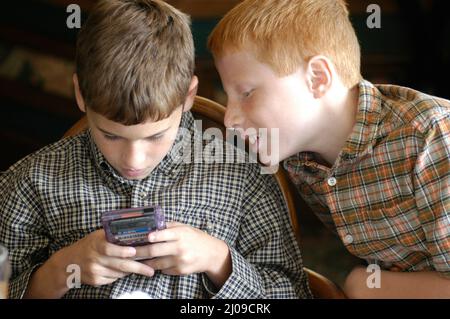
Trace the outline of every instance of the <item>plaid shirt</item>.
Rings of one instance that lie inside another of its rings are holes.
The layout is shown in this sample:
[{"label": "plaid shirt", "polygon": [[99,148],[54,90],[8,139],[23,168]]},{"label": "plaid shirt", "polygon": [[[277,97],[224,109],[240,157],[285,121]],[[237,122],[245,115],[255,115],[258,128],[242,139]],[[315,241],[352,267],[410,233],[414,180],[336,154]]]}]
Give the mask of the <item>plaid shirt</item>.
[{"label": "plaid shirt", "polygon": [[[284,298],[311,297],[306,276],[302,268],[302,260],[278,186],[271,176],[260,174],[260,167],[255,164],[224,164],[193,160],[188,165],[168,154],[148,178],[141,181],[130,181],[118,176],[99,151],[88,131],[77,136],[64,139],[27,157],[11,167],[0,179],[0,241],[9,248],[13,273],[10,288],[10,298],[19,298],[23,296],[32,272],[57,251],[75,242],[101,227],[100,217],[103,211],[149,205],[160,205],[167,220],[188,224],[223,240],[229,245],[232,263],[232,273],[221,289],[216,291],[206,275],[200,273],[183,276],[170,276],[158,272],[151,278],[135,274],[124,277],[109,285],[98,287],[85,285],[69,290],[64,298],[114,298],[133,291],[142,291],[154,298]],[[184,113],[180,126],[189,130],[197,141],[202,138],[201,133],[194,128],[194,121],[191,113]],[[191,139],[185,139],[179,130],[175,145],[181,141],[191,144]]]},{"label": "plaid shirt", "polygon": [[396,266],[404,271],[434,270],[450,278],[450,102],[406,88],[389,85],[373,85],[365,80],[359,84],[359,103],[356,124],[337,160],[331,168],[320,165],[317,155],[309,152],[301,153],[287,159],[284,164],[301,195],[321,220],[336,232],[351,253],[372,263],[377,263],[384,269]]}]

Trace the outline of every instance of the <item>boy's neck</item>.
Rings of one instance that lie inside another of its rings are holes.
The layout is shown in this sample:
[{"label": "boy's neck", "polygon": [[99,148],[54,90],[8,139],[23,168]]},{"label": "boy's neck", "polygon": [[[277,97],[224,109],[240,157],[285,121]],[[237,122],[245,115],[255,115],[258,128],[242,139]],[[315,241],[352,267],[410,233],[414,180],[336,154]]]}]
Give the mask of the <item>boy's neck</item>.
[{"label": "boy's neck", "polygon": [[324,102],[322,127],[320,127],[318,141],[314,151],[320,155],[329,167],[333,166],[353,130],[356,120],[359,97],[359,89],[356,85],[353,89],[338,89],[331,92]]}]

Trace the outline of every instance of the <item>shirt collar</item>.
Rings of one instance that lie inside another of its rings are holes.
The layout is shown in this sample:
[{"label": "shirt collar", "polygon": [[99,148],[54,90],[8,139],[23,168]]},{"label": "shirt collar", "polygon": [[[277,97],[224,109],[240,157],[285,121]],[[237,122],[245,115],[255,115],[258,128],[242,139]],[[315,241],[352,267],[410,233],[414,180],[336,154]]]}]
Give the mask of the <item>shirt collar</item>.
[{"label": "shirt collar", "polygon": [[381,94],[377,88],[374,85],[367,81],[364,80],[359,83],[359,95],[358,108],[356,120],[353,130],[340,154],[340,158],[343,160],[350,160],[362,157],[363,156],[372,152],[372,147],[376,140],[376,136],[381,118],[382,100]]},{"label": "shirt collar", "polygon": [[[190,137],[198,135],[194,129],[194,120],[192,114],[189,112],[183,112],[177,135],[173,144],[167,155],[164,158],[153,171],[150,175],[161,173],[175,179],[180,172],[186,155],[191,155],[181,151],[180,150],[190,149],[192,139]],[[122,183],[131,184],[135,184],[137,181],[128,180],[119,175],[113,167],[108,162],[95,143],[89,128],[87,132],[88,145],[95,164],[101,173],[118,180]],[[192,136],[187,136],[189,134]]]}]

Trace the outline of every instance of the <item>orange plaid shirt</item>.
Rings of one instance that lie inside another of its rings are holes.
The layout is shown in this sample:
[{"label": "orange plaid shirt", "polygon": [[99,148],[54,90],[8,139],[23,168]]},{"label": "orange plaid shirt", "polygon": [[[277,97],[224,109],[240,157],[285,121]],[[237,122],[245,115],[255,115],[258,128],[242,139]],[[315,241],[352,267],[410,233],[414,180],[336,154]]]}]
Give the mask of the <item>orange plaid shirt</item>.
[{"label": "orange plaid shirt", "polygon": [[395,266],[405,271],[435,270],[450,279],[450,101],[430,96],[407,88],[390,85],[375,85],[363,80],[359,85],[359,101],[357,119],[352,133],[333,166],[329,168],[318,163],[317,154],[307,152],[298,154],[285,160],[284,165],[303,198],[325,224],[335,230],[349,251],[370,263],[376,263],[385,269]]}]

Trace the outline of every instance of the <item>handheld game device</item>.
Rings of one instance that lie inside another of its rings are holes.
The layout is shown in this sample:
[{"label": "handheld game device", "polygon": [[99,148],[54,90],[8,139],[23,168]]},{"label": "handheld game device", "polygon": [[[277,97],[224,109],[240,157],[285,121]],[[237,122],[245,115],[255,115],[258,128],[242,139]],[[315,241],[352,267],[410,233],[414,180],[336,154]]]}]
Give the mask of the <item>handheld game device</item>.
[{"label": "handheld game device", "polygon": [[147,207],[142,207],[109,211],[104,213],[101,218],[106,237],[108,241],[114,244],[124,246],[139,246],[148,244],[148,234],[157,230],[165,229],[166,227],[164,216],[159,206],[145,206]]}]

